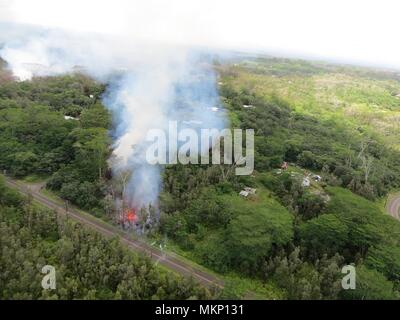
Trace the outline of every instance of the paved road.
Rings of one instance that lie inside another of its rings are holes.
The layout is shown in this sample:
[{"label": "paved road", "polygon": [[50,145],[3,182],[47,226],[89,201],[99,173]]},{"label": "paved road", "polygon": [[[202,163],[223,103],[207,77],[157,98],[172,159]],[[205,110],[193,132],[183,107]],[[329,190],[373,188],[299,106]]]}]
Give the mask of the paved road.
[{"label": "paved road", "polygon": [[35,185],[31,185],[18,182],[6,177],[6,183],[9,187],[13,188],[26,195],[30,195],[38,202],[47,207],[55,210],[59,213],[68,216],[93,229],[107,237],[119,237],[124,244],[134,251],[143,253],[148,256],[153,260],[186,277],[192,277],[202,284],[208,287],[212,287],[223,288],[223,281],[213,275],[198,269],[177,257],[172,256],[172,254],[163,252],[153,247],[142,241],[136,239],[132,239],[128,234],[99,220],[92,216],[88,216],[70,208],[66,213],[66,208],[62,205],[40,193],[40,189]]},{"label": "paved road", "polygon": [[386,209],[389,214],[393,217],[400,220],[400,194],[394,194],[396,195],[389,196],[389,198],[386,205]]}]

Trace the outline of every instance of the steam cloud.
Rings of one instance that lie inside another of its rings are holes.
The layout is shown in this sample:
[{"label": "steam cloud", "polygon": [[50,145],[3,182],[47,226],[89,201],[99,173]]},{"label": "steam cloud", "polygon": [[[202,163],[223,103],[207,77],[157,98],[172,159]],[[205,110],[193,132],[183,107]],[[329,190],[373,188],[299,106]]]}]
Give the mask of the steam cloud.
[{"label": "steam cloud", "polygon": [[210,63],[211,57],[185,47],[160,45],[141,42],[128,43],[122,39],[93,35],[74,34],[58,30],[25,29],[10,39],[3,39],[4,43],[0,51],[0,55],[8,64],[15,76],[22,80],[28,80],[35,76],[57,75],[72,72],[78,67],[92,77],[107,84],[107,89],[103,97],[103,103],[113,114],[114,128],[111,133],[114,143],[113,155],[110,161],[114,172],[132,170],[132,175],[128,184],[125,196],[129,205],[139,207],[156,203],[161,186],[160,167],[148,164],[145,159],[146,135],[149,130],[155,128],[168,130],[168,121],[177,121],[180,126],[187,127],[194,123],[204,128],[222,128],[225,124],[225,118],[219,102],[215,76]]}]

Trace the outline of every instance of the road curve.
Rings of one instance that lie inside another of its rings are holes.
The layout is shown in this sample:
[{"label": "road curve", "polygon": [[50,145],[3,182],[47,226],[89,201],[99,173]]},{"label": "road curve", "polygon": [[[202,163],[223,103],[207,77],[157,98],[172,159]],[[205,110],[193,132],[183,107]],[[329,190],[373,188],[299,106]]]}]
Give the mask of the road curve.
[{"label": "road curve", "polygon": [[400,194],[394,194],[396,195],[389,196],[386,206],[386,211],[393,217],[399,220],[400,220]]},{"label": "road curve", "polygon": [[105,222],[101,222],[96,218],[92,216],[89,217],[71,208],[66,211],[66,208],[58,203],[35,190],[30,188],[28,184],[24,184],[11,179],[9,177],[5,177],[6,184],[10,187],[16,189],[23,194],[32,196],[36,201],[47,207],[55,210],[62,215],[66,215],[93,229],[107,237],[117,237],[129,248],[134,251],[143,253],[148,256],[154,261],[161,264],[170,269],[186,277],[192,277],[200,283],[208,287],[216,287],[222,289],[224,285],[223,281],[215,276],[198,269],[184,261],[180,259],[153,247],[142,241],[136,239],[132,239],[128,234],[109,225],[107,226]]}]

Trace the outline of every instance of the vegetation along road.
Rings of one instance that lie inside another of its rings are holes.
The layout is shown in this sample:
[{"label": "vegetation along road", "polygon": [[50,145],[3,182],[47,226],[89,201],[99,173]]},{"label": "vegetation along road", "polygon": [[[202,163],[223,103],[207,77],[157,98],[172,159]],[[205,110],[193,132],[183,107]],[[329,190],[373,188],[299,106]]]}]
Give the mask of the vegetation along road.
[{"label": "vegetation along road", "polygon": [[156,262],[186,277],[192,277],[203,285],[210,287],[216,287],[223,288],[223,281],[212,275],[200,270],[180,259],[162,251],[152,247],[146,243],[136,239],[132,239],[128,234],[121,231],[92,216],[77,211],[71,208],[67,209],[67,208],[46,196],[40,193],[39,188],[33,187],[28,184],[13,180],[6,176],[6,182],[8,186],[13,188],[26,195],[32,196],[34,200],[47,207],[55,210],[59,213],[64,215],[66,214],[71,218],[93,229],[107,237],[119,237],[124,244],[134,251],[143,253]]}]

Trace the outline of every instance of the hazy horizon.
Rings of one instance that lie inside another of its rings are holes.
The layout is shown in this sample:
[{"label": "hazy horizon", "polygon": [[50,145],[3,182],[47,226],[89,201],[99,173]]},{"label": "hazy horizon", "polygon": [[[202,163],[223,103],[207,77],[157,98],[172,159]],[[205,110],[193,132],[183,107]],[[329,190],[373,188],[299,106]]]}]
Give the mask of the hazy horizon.
[{"label": "hazy horizon", "polygon": [[[316,60],[324,60],[328,62],[374,66],[395,69],[400,69],[400,47],[395,41],[399,24],[396,16],[400,8],[400,4],[392,0],[342,1],[321,1],[310,0],[300,1],[284,0],[279,2],[250,0],[245,2],[241,1],[189,1],[173,0],[166,3],[159,0],[146,1],[108,0],[78,2],[77,0],[61,1],[39,0],[35,1],[21,0],[0,0],[0,22],[9,22],[21,25],[33,25],[50,29],[57,28],[80,34],[93,33],[123,38],[127,41],[141,41],[186,46],[196,46],[207,47],[213,50],[230,50]],[[3,37],[12,34],[13,30],[5,29],[3,23],[2,31]]]}]

